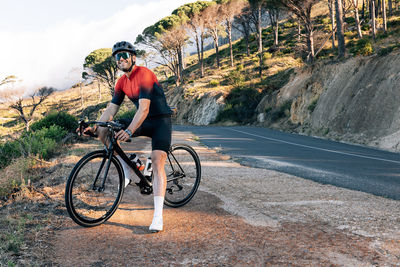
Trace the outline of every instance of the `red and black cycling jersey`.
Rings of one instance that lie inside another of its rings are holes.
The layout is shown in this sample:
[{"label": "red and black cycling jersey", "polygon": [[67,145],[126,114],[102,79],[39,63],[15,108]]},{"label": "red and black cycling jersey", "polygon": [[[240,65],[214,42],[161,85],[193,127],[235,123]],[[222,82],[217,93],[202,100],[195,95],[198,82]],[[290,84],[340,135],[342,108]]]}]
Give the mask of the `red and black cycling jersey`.
[{"label": "red and black cycling jersey", "polygon": [[145,98],[150,100],[150,106],[149,111],[148,118],[155,117],[161,115],[169,115],[173,113],[167,104],[164,92],[155,75],[152,71],[145,67],[135,66],[129,78],[125,75],[119,78],[116,84],[115,88],[115,92],[113,97],[111,103],[119,105],[123,102],[125,95],[134,103],[137,108],[139,108],[139,99]]}]

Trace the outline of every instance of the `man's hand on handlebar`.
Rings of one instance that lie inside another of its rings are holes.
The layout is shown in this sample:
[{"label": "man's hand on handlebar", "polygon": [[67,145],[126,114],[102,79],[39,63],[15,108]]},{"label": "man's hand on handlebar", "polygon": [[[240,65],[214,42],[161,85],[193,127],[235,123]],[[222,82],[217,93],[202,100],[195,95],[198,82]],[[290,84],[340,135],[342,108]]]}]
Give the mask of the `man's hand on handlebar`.
[{"label": "man's hand on handlebar", "polygon": [[96,125],[92,127],[88,126],[86,123],[82,122],[80,122],[80,124],[76,131],[79,136],[88,136],[97,137],[96,130],[97,130],[97,126]]},{"label": "man's hand on handlebar", "polygon": [[115,136],[117,139],[118,140],[122,141],[126,141],[130,139],[131,138],[129,134],[124,130],[120,130],[119,132],[115,134]]}]

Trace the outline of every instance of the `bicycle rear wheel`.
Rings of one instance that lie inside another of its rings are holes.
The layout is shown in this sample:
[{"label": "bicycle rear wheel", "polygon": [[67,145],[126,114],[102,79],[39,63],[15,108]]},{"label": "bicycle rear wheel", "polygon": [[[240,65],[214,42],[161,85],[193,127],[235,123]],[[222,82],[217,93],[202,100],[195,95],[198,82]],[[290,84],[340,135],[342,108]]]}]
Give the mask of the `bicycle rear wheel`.
[{"label": "bicycle rear wheel", "polygon": [[164,203],[168,206],[173,207],[179,207],[185,205],[193,198],[199,186],[201,178],[201,168],[200,159],[194,149],[187,145],[183,144],[173,145],[168,155],[166,166],[167,186]]},{"label": "bicycle rear wheel", "polygon": [[105,151],[95,151],[86,155],[76,164],[69,177],[66,184],[65,198],[67,211],[72,219],[78,224],[85,227],[92,227],[101,224],[110,218],[116,210],[120,202],[124,189],[124,176],[121,165],[114,155],[110,161]]}]

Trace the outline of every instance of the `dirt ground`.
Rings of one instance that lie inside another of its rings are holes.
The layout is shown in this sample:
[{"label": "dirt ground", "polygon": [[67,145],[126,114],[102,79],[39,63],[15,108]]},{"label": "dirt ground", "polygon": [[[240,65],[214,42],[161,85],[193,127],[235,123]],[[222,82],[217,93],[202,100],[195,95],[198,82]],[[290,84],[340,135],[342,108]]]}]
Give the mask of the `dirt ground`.
[{"label": "dirt ground", "polygon": [[[63,193],[66,178],[78,156],[68,156],[61,160],[58,167],[48,170],[49,179],[36,190],[14,202],[8,202],[0,208],[1,215],[24,211],[38,215],[29,223],[30,230],[26,235],[27,245],[19,253],[17,266],[39,265],[44,266],[400,266],[400,207],[399,202],[373,196],[366,194],[319,184],[296,177],[267,170],[245,167],[213,149],[209,149],[194,141],[190,133],[174,132],[174,143],[187,143],[193,146],[201,157],[203,174],[200,189],[190,203],[178,209],[164,207],[164,231],[156,234],[149,233],[148,228],[152,218],[152,196],[142,196],[136,187],[128,186],[119,208],[109,221],[98,227],[84,228],[77,225],[68,217],[64,204]],[[148,151],[149,147],[139,138],[127,147],[128,151]],[[36,226],[40,221],[43,226],[38,231]]]}]

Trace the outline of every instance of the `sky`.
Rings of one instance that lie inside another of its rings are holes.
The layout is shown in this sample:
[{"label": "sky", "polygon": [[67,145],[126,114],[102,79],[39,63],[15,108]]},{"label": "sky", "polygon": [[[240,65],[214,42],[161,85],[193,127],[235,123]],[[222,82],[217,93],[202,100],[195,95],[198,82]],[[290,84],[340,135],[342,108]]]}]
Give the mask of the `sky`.
[{"label": "sky", "polygon": [[[80,80],[84,58],[91,52],[100,48],[112,47],[115,42],[123,40],[133,43],[138,35],[147,27],[152,25],[163,17],[170,15],[173,10],[186,3],[194,2],[196,0],[95,0],[0,0],[0,81],[10,75],[16,75],[19,81],[13,88],[22,88],[28,92],[44,86],[50,86],[60,90],[66,89]],[[13,90],[9,87],[2,86],[0,90]]]}]

